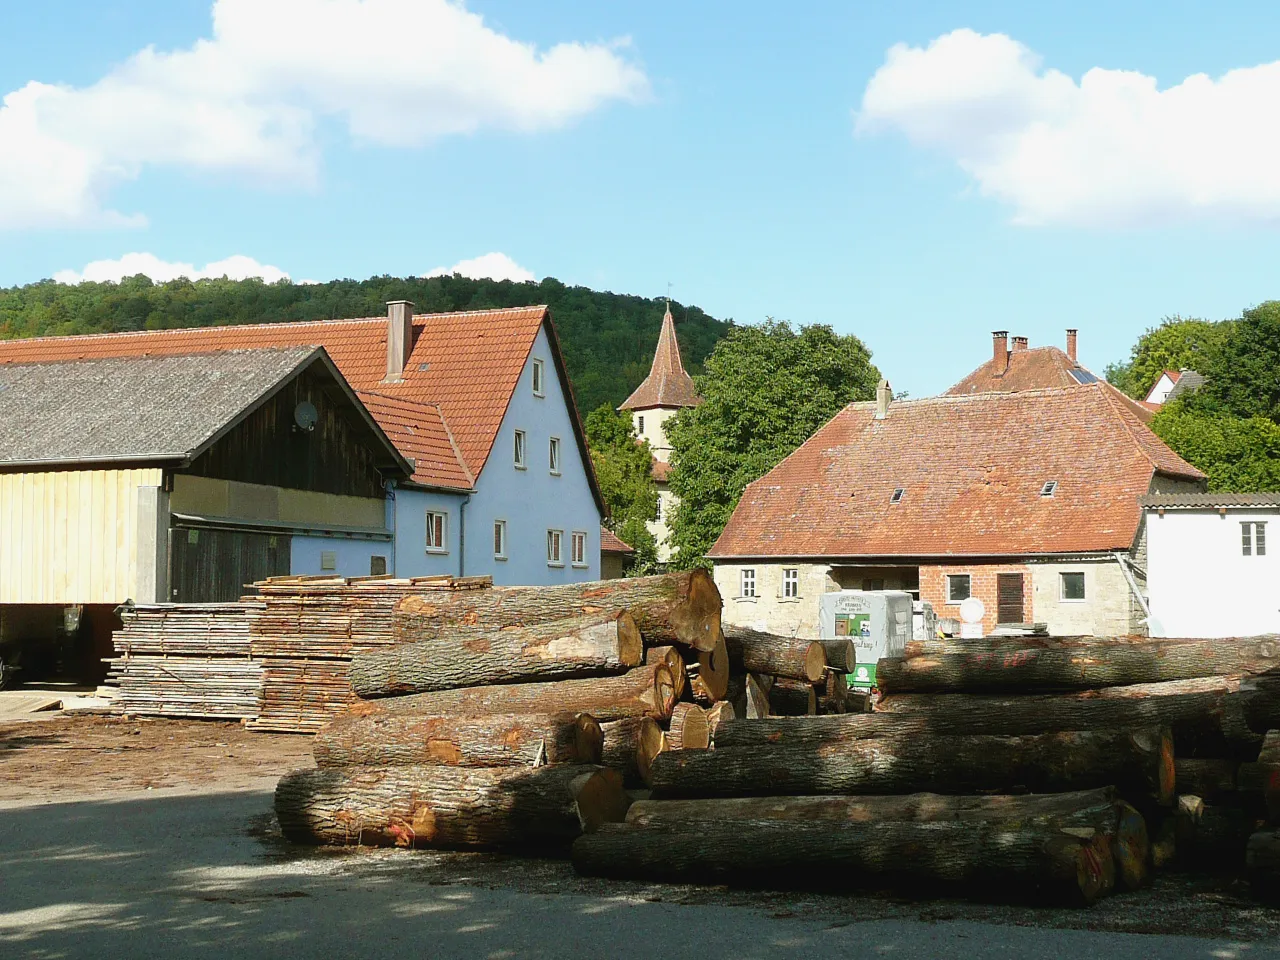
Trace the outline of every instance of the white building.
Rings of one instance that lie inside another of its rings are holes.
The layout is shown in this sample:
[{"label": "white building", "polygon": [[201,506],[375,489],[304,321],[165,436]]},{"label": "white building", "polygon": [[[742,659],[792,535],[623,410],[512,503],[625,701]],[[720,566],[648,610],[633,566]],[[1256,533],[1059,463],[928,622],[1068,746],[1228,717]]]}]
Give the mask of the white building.
[{"label": "white building", "polygon": [[1147,586],[1151,613],[1150,632],[1152,636],[1213,638],[1280,633],[1280,542],[1268,543],[1268,533],[1280,537],[1280,494],[1203,493],[1199,494],[1158,494],[1143,498],[1147,535]]}]

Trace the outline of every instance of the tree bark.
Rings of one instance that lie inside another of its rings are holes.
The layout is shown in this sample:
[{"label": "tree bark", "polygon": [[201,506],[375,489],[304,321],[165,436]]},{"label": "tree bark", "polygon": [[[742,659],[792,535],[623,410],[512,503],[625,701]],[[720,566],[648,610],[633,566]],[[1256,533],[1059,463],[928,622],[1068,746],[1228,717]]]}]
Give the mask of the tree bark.
[{"label": "tree bark", "polygon": [[453,626],[436,637],[354,655],[351,667],[351,687],[357,695],[367,698],[495,684],[579,678],[626,671],[642,662],[643,646],[635,620],[625,610],[583,615],[569,619],[493,629],[467,626]]},{"label": "tree bark", "polygon": [[677,700],[682,698],[688,682],[688,678],[684,661],[679,651],[674,645],[650,647],[645,654],[645,664],[651,665],[660,662],[665,663],[671,672],[675,690],[675,696]]},{"label": "tree bark", "polygon": [[628,673],[616,676],[550,682],[464,688],[359,702],[349,708],[351,713],[434,716],[455,715],[477,716],[520,713],[586,713],[603,722],[630,716],[650,716],[661,721],[668,718],[675,702],[671,674],[663,663],[634,668]]},{"label": "tree bark", "polygon": [[1195,795],[1179,794],[1174,810],[1175,828],[1178,861],[1184,865],[1210,869],[1238,869],[1244,864],[1246,848],[1249,837],[1257,825],[1242,809],[1223,805],[1210,805]]},{"label": "tree bark", "polygon": [[733,706],[735,717],[743,719],[762,719],[769,716],[769,703],[767,693],[753,674],[730,675],[726,698]]},{"label": "tree bark", "polygon": [[[1237,773],[1240,763],[1224,759],[1206,759],[1175,757],[1175,781],[1178,792],[1193,795],[1211,803],[1236,792]],[[1175,730],[1175,744],[1179,743]]]},{"label": "tree bark", "polygon": [[668,749],[675,750],[706,749],[709,745],[709,725],[706,711],[692,703],[679,703],[673,710],[666,738]]},{"label": "tree bark", "polygon": [[496,849],[515,848],[564,848],[584,830],[596,830],[601,823],[622,820],[627,803],[619,773],[587,765],[555,765],[536,768],[477,768],[422,766],[336,768],[295,771],[282,778],[275,792],[275,810],[286,838],[305,843],[388,845],[411,847]]},{"label": "tree bark", "polygon": [[1110,644],[1135,642],[1133,638],[1101,638],[1090,636],[1060,637],[1045,637],[1008,635],[968,639],[948,638],[944,639],[908,640],[905,645],[904,657],[909,658],[957,654],[968,654],[1019,649],[1062,649]]},{"label": "tree bark", "polygon": [[822,644],[814,641],[760,632],[743,627],[730,625],[723,630],[728,652],[730,665],[734,671],[744,671],[808,681],[814,683],[822,680],[826,664],[826,654]]},{"label": "tree bark", "polygon": [[916,895],[939,888],[981,898],[1003,895],[1018,899],[1035,898],[1057,903],[1086,904],[1107,893],[1114,871],[1108,838],[1090,828],[1061,828],[1043,823],[1011,824],[1005,821],[884,822],[852,824],[835,831],[829,823],[781,819],[661,825],[610,824],[574,843],[572,857],[579,874],[667,882],[721,883],[772,888],[890,884]]},{"label": "tree bark", "polygon": [[775,678],[769,692],[770,711],[779,716],[812,716],[816,714],[817,699],[813,683],[787,678]]},{"label": "tree bark", "polygon": [[603,739],[599,722],[586,714],[561,714],[501,715],[478,717],[398,715],[365,715],[349,713],[341,715],[320,731],[313,743],[313,754],[319,767],[423,765],[447,765],[477,767],[529,766],[547,763],[600,763]]},{"label": "tree bark", "polygon": [[1061,649],[1026,648],[924,657],[882,659],[877,667],[877,685],[886,694],[914,692],[995,692],[1012,690],[1074,690],[1221,676],[1255,675],[1280,668],[1280,640],[1267,638],[1218,640],[1152,640],[1144,642],[1103,644]]},{"label": "tree bark", "polygon": [[[770,733],[732,733],[743,721],[722,724],[716,734],[714,751],[666,752],[654,760],[652,784],[655,798],[680,798],[779,795],[908,793],[924,790],[950,794],[986,792],[1062,792],[1114,784],[1124,793],[1135,797],[1153,795],[1163,804],[1172,802],[1174,782],[1172,737],[1167,728],[1080,731],[1013,737],[991,736],[928,736],[913,728],[868,740],[853,724],[847,733],[838,726],[862,718],[849,715],[756,722]],[[741,744],[762,735],[769,737],[767,750]]]},{"label": "tree bark", "polygon": [[852,639],[845,638],[825,639],[818,641],[823,646],[827,666],[843,674],[853,673],[856,668],[856,653]]},{"label": "tree bark", "polygon": [[603,742],[602,765],[622,772],[626,787],[647,787],[650,783],[652,762],[657,755],[667,748],[665,735],[658,723],[649,717],[639,716],[609,722],[602,725]]},{"label": "tree bark", "polygon": [[434,639],[446,634],[452,625],[461,624],[489,628],[525,625],[624,608],[633,616],[647,644],[676,643],[702,650],[712,650],[721,635],[721,598],[709,573],[701,569],[654,576],[537,587],[495,587],[487,590],[440,592],[405,597],[398,605],[395,618],[396,638],[411,641]]},{"label": "tree bark", "polygon": [[698,651],[696,669],[692,671],[689,682],[692,697],[698,703],[708,707],[715,703],[725,699],[729,683],[729,662],[724,639],[722,636],[712,651]]}]

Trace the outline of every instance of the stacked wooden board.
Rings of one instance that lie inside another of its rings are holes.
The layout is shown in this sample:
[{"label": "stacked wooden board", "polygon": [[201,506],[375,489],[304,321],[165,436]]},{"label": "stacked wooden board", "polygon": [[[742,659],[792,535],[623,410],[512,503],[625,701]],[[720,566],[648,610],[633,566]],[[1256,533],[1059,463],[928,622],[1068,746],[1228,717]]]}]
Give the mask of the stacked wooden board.
[{"label": "stacked wooden board", "polygon": [[705,571],[541,588],[490,588],[469,593],[441,591],[411,593],[396,602],[389,645],[352,650],[349,688],[357,699],[318,734],[313,748],[317,767],[283,777],[276,792],[276,811],[285,835],[299,842],[562,851],[580,834],[622,819],[629,801],[623,790],[627,780],[644,781],[654,753],[669,751],[693,752],[708,747],[709,719],[702,707],[677,699],[690,671],[699,676],[697,658],[723,649],[719,595]]}]

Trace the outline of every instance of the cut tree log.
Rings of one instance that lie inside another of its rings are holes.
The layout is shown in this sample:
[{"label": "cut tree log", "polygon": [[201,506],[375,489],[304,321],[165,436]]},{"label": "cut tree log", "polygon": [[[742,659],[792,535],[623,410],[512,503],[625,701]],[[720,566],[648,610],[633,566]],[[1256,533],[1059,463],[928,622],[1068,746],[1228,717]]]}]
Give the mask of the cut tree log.
[{"label": "cut tree log", "polygon": [[[715,750],[668,752],[656,757],[652,772],[655,799],[770,795],[897,794],[926,790],[949,794],[989,792],[1063,792],[1114,784],[1124,796],[1151,797],[1166,805],[1172,802],[1174,791],[1173,744],[1169,728],[1079,731],[1012,737],[990,736],[922,736],[916,728],[868,740],[855,722],[861,717],[847,715],[754,722],[737,721],[721,724],[715,736]],[[742,745],[763,735],[769,737],[767,749]],[[758,733],[739,732],[748,725],[768,728]]]},{"label": "cut tree log", "polygon": [[1078,647],[1135,642],[1139,638],[1131,637],[1118,637],[1102,638],[1091,636],[1072,636],[1042,637],[1010,634],[968,639],[949,638],[913,639],[906,641],[903,656],[907,658],[998,651],[1007,651],[1013,649],[1062,649]]},{"label": "cut tree log", "polygon": [[1212,750],[1232,743],[1242,750],[1255,749],[1259,736],[1250,728],[1247,716],[1250,699],[1258,695],[1247,681],[1229,677],[1206,677],[1169,682],[1109,687],[1091,691],[1041,694],[898,694],[882,697],[875,707],[876,713],[923,720],[937,733],[994,733],[1020,735],[1055,731],[1164,724],[1172,726],[1180,750],[1187,751],[1199,745]]},{"label": "cut tree log", "polygon": [[674,707],[666,737],[667,748],[673,750],[692,750],[707,749],[710,742],[707,713],[699,705],[688,703],[679,703]]},{"label": "cut tree log", "polygon": [[1257,675],[1280,668],[1280,638],[1250,638],[1217,640],[1157,640],[1056,649],[1027,648],[912,658],[885,658],[877,666],[877,686],[886,694],[913,692],[993,692],[1015,690],[1074,690],[1219,676]]},{"label": "cut tree log", "polygon": [[818,641],[823,647],[827,666],[840,673],[845,674],[852,673],[856,668],[856,651],[852,640],[847,637],[841,638],[825,639]]},{"label": "cut tree log", "polygon": [[709,734],[714,737],[715,732],[721,723],[735,719],[735,709],[733,705],[727,701],[719,701],[707,710],[707,715]]},{"label": "cut tree log", "polygon": [[587,765],[552,765],[535,768],[479,768],[420,766],[334,768],[295,771],[282,778],[275,792],[275,809],[284,835],[292,841],[309,843],[387,845],[410,847],[496,849],[565,847],[584,830],[596,830],[602,823],[622,820],[628,804],[618,772]]},{"label": "cut tree log", "polygon": [[588,714],[562,714],[496,715],[479,717],[398,715],[348,713],[340,716],[319,732],[313,743],[313,753],[318,767],[420,765],[434,764],[477,767],[528,766],[549,763],[601,763],[603,738],[600,724]]},{"label": "cut tree log", "polygon": [[684,661],[677,647],[669,645],[650,647],[645,653],[645,663],[650,665],[660,662],[665,663],[671,671],[675,689],[676,700],[682,699],[688,680],[687,673]]},{"label": "cut tree log", "polygon": [[823,645],[815,641],[788,637],[753,630],[743,627],[730,625],[724,628],[724,636],[732,669],[738,672],[745,671],[779,677],[785,677],[815,683],[822,680],[827,662]]},{"label": "cut tree log", "polygon": [[1006,821],[945,821],[922,823],[895,821],[855,824],[834,831],[829,823],[779,819],[661,825],[609,824],[575,842],[572,853],[574,867],[584,875],[669,882],[719,883],[770,888],[890,884],[917,895],[937,888],[982,898],[1000,895],[1020,900],[1035,899],[1056,903],[1087,904],[1108,893],[1114,869],[1109,838],[1092,828],[1063,828],[1041,823],[1011,824]]},{"label": "cut tree log", "polygon": [[483,627],[519,626],[620,609],[631,612],[647,644],[674,643],[702,650],[712,650],[721,636],[721,598],[710,574],[703,569],[652,576],[537,587],[496,587],[486,590],[426,593],[403,598],[395,610],[395,636],[400,641],[429,640],[445,635],[453,624]]},{"label": "cut tree log", "polygon": [[1269,822],[1280,825],[1280,730],[1271,730],[1265,736],[1256,761],[1242,763],[1238,768],[1237,783],[1240,793],[1249,796],[1260,796],[1265,806]]},{"label": "cut tree log", "polygon": [[713,650],[698,652],[696,666],[690,668],[689,689],[694,700],[705,706],[709,706],[726,698],[729,684],[729,660],[723,636]]},{"label": "cut tree log", "polygon": [[357,695],[367,698],[495,684],[577,678],[624,672],[640,664],[644,647],[634,618],[624,610],[585,614],[569,619],[493,629],[455,625],[434,638],[356,654],[351,665],[351,687]]},{"label": "cut tree log", "polygon": [[1280,830],[1268,828],[1256,831],[1249,838],[1246,850],[1246,869],[1250,882],[1252,892],[1258,897],[1273,901],[1280,897]]},{"label": "cut tree log", "polygon": [[725,721],[718,726],[714,739],[716,748],[737,748],[760,751],[762,755],[781,742],[810,745],[814,750],[856,741],[886,738],[903,738],[927,733],[929,727],[909,719],[868,714],[815,717],[800,723],[794,718],[771,718],[747,721],[739,719]]},{"label": "cut tree log", "polygon": [[650,784],[652,760],[666,748],[666,736],[656,721],[649,717],[639,716],[609,722],[602,725],[603,747],[601,764],[621,772],[627,787],[646,787]]},{"label": "cut tree log", "polygon": [[1193,795],[1179,794],[1174,809],[1175,830],[1178,860],[1181,864],[1206,869],[1239,870],[1245,863],[1246,848],[1249,838],[1258,824],[1241,809],[1227,805],[1212,805]]},{"label": "cut tree log", "polygon": [[846,711],[846,700],[842,697],[838,698],[821,695],[817,699],[817,715],[843,715]]},{"label": "cut tree log", "polygon": [[[1211,803],[1235,793],[1239,763],[1233,760],[1210,758],[1193,758],[1175,757],[1175,781],[1178,792],[1193,795]],[[1175,744],[1179,743],[1175,729]]]},{"label": "cut tree log", "polygon": [[741,719],[762,719],[769,716],[770,708],[767,694],[754,674],[740,674],[730,676],[726,698],[733,706],[735,717]]},{"label": "cut tree log", "polygon": [[810,682],[782,677],[774,678],[769,694],[770,711],[779,716],[812,716],[816,714],[817,700],[814,685]]},{"label": "cut tree log", "polygon": [[603,722],[630,716],[650,716],[661,721],[668,718],[675,702],[671,675],[664,663],[636,667],[623,675],[574,680],[465,688],[359,702],[350,706],[350,712],[372,716],[382,713],[399,715],[410,714],[434,716],[457,715],[476,716],[521,713],[586,713]]}]

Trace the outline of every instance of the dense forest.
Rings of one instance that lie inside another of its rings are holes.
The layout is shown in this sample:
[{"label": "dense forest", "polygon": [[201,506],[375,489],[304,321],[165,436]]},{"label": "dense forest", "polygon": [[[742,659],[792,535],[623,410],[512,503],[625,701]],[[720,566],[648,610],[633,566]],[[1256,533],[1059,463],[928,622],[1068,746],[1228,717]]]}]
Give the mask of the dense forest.
[{"label": "dense forest", "polygon": [[[386,300],[411,299],[420,313],[547,304],[551,309],[580,409],[585,413],[602,404],[618,405],[647,375],[664,312],[663,300],[601,292],[547,278],[538,283],[470,279],[459,276],[424,278],[376,277],[360,281],[347,279],[315,284],[217,279],[191,281],[184,278],[157,285],[141,274],[118,283],[83,283],[73,286],[48,281],[0,290],[0,339],[9,338],[374,316],[384,314]],[[729,331],[733,321],[717,320],[698,308],[672,303],[684,363],[696,374],[715,343]]]}]

